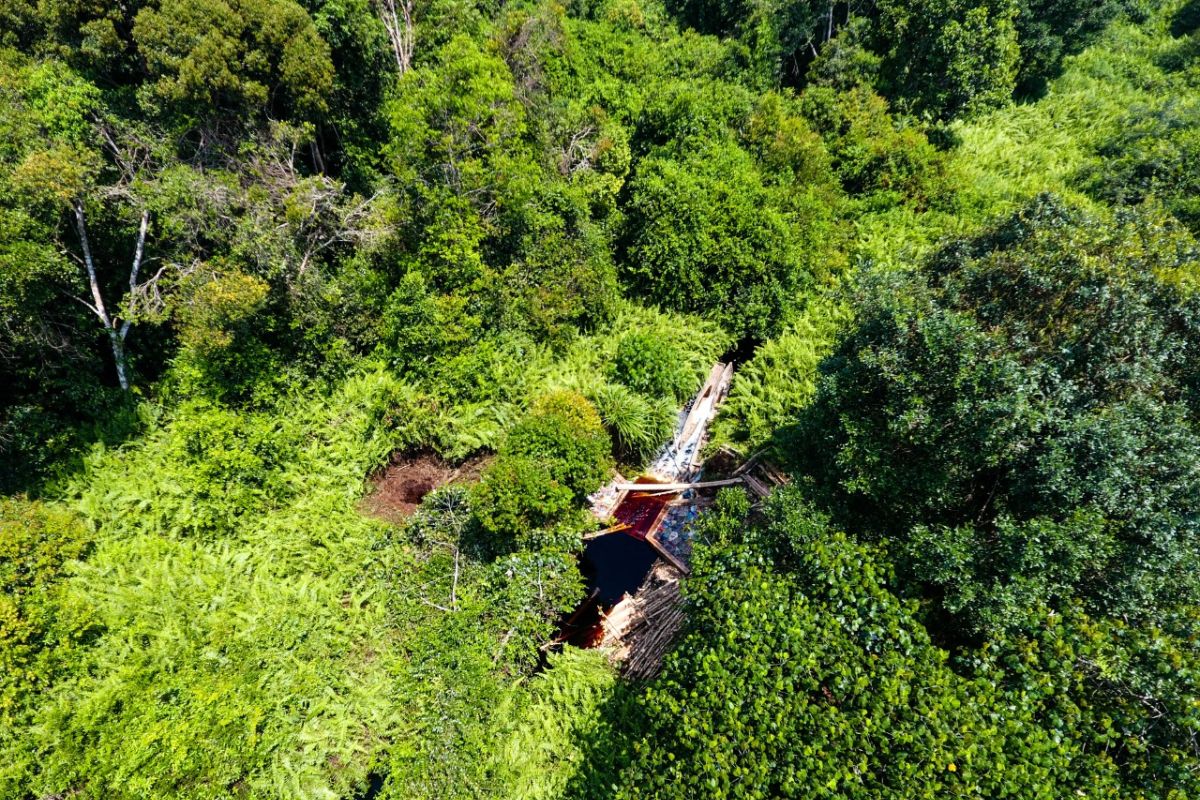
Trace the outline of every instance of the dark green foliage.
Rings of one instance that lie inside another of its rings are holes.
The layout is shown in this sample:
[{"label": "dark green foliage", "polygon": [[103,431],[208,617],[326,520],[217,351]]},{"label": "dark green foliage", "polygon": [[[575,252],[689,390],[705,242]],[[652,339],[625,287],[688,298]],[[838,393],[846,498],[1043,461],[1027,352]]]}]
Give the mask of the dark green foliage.
[{"label": "dark green foliage", "polygon": [[45,49],[65,54],[77,66],[107,84],[115,83],[136,88],[140,106],[149,114],[164,114],[171,127],[239,125],[244,116],[258,121],[268,114],[295,119],[316,119],[326,112],[335,74],[328,47],[305,9],[292,0],[167,0],[112,6],[67,0],[53,0],[38,8],[38,17],[50,36]]},{"label": "dark green foliage", "polygon": [[1200,665],[1194,608],[1162,625],[1133,625],[1122,619],[1093,619],[1074,609],[1064,614],[1036,612],[1037,624],[1029,633],[992,642],[966,664],[980,680],[992,682],[1010,697],[1017,697],[1046,730],[1071,739],[1076,753],[1071,768],[1101,783],[1101,777],[1116,770],[1122,782],[1116,797],[1185,798],[1200,790],[1200,781],[1192,767],[1200,754],[1194,736],[1198,706],[1196,675]]},{"label": "dark green foliage", "polygon": [[764,338],[777,330],[782,320],[791,313],[796,297],[812,279],[800,249],[800,239],[786,212],[764,184],[746,153],[733,144],[715,144],[683,161],[662,157],[645,158],[631,182],[629,243],[622,270],[626,281],[649,300],[676,310],[707,314],[741,335]]},{"label": "dark green foliage", "polygon": [[929,142],[924,133],[892,116],[884,99],[865,86],[856,86],[844,92],[837,92],[828,87],[815,87],[805,92],[800,101],[804,112],[825,141],[833,162],[833,169],[846,191],[856,195],[875,195],[877,199],[897,201],[908,200],[921,208],[944,191],[944,158]]},{"label": "dark green foliage", "polygon": [[1037,92],[1044,88],[1045,82],[1056,74],[1064,57],[1077,52],[1089,44],[1108,24],[1125,12],[1135,17],[1144,17],[1150,3],[1145,0],[1070,0],[1019,0],[1016,27],[1021,49],[1021,62],[1017,77],[1018,87],[1025,92]]},{"label": "dark green foliage", "polygon": [[940,118],[974,113],[1008,103],[1015,85],[1019,55],[1015,22],[1018,12],[1017,0],[988,0],[979,4],[968,0],[879,0],[878,34],[886,40],[880,74],[889,92],[899,97],[914,110]]},{"label": "dark green foliage", "polygon": [[1186,36],[1200,30],[1200,4],[1193,0],[1183,3],[1172,16],[1171,20],[1170,31],[1173,36],[1178,37]]},{"label": "dark green foliage", "polygon": [[1197,355],[1196,299],[1189,286],[1198,268],[1196,244],[1148,213],[1113,224],[1043,197],[1003,224],[978,238],[947,245],[920,277],[878,280],[858,303],[858,324],[828,363],[815,406],[803,424],[798,464],[821,465],[813,476],[855,528],[885,539],[911,579],[937,586],[943,607],[984,628],[1029,625],[1021,610],[1082,595],[1092,609],[1142,619],[1161,619],[1166,609],[1200,600],[1196,571],[1200,542],[1190,505],[1200,487],[1193,465],[1200,453],[1193,371]]},{"label": "dark green foliage", "polygon": [[746,45],[749,65],[755,78],[762,83],[774,83],[786,74],[787,63],[796,53],[825,38],[825,27],[833,24],[827,17],[832,10],[828,5],[814,0],[773,0],[769,2],[746,2],[742,0],[671,0],[666,7],[684,24],[704,32],[736,36]]},{"label": "dark green foliage", "polygon": [[187,118],[203,119],[225,114],[238,114],[269,109],[275,92],[277,107],[287,109],[296,117],[312,119],[328,110],[326,98],[333,86],[333,68],[328,47],[303,8],[291,0],[241,0],[231,5],[219,0],[163,0],[143,7],[134,18],[131,36],[139,58],[145,65],[149,79],[141,100],[147,108],[162,106]]},{"label": "dark green foliage", "polygon": [[[619,797],[809,797],[816,786],[842,797],[881,798],[1014,796],[1056,798],[1084,789],[1102,791],[1113,783],[1103,769],[1083,775],[1070,768],[1075,753],[1070,742],[1058,741],[1034,722],[1028,710],[985,682],[961,677],[949,668],[946,654],[932,645],[912,609],[888,590],[889,577],[874,551],[852,543],[789,491],[773,497],[764,527],[750,531],[744,543],[736,534],[698,552],[687,588],[690,612],[688,630],[659,677],[641,695],[635,724],[634,763],[621,773]],[[767,558],[773,542],[778,572]]]}]

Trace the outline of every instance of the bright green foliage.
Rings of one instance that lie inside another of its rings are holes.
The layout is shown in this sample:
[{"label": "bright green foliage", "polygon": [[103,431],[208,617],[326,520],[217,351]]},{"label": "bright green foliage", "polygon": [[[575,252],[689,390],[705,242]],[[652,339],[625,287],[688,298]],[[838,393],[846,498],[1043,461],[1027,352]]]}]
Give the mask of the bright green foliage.
[{"label": "bright green foliage", "polygon": [[805,92],[802,98],[803,111],[824,138],[833,160],[834,171],[847,191],[853,194],[877,195],[877,200],[908,201],[921,208],[944,190],[944,160],[920,130],[904,124],[891,115],[886,101],[866,87],[858,86],[839,94],[829,87],[816,87]]},{"label": "bright green foliage", "polygon": [[512,692],[495,710],[496,746],[489,765],[496,775],[491,796],[524,800],[539,800],[560,797],[573,770],[584,766],[580,743],[589,739],[603,728],[602,715],[608,710],[602,702],[611,689],[616,676],[603,651],[571,648],[549,657],[549,668],[532,679],[527,693]]},{"label": "bright green foliage", "polygon": [[1157,197],[1166,208],[1195,233],[1200,233],[1200,173],[1194,168],[1200,157],[1200,103],[1192,99],[1176,100],[1172,98],[1158,108],[1140,110],[1124,121],[1118,134],[1099,148],[1096,159],[1084,174],[1083,183],[1090,192],[1114,204],[1137,204],[1149,197]]},{"label": "bright green foliage", "polygon": [[760,99],[751,113],[744,135],[746,146],[761,160],[766,178],[782,185],[791,185],[797,187],[828,187],[835,182],[829,153],[821,137],[801,113],[801,108],[794,99],[770,92]]},{"label": "bright green foliage", "polygon": [[517,97],[511,74],[505,62],[465,36],[456,37],[438,52],[435,66],[409,73],[400,84],[398,98],[390,110],[392,132],[388,155],[392,171],[413,196],[414,209],[424,225],[440,232],[419,249],[422,265],[442,288],[459,288],[483,276],[483,254],[479,249],[487,236],[497,233],[504,214],[515,213],[531,196],[537,170],[522,138],[526,130],[525,111]]},{"label": "bright green foliage", "polygon": [[1043,198],[989,233],[945,246],[918,278],[881,280],[858,301],[858,325],[829,361],[816,404],[799,427],[797,465],[810,464],[818,482],[855,526],[894,543],[894,553],[914,579],[938,585],[944,607],[984,626],[1023,625],[1021,609],[1079,594],[1094,608],[1141,618],[1160,618],[1167,608],[1200,599],[1195,567],[1200,558],[1200,534],[1188,509],[1199,487],[1193,465],[1200,452],[1194,370],[1198,350],[1196,296],[1189,287],[1200,267],[1200,252],[1193,241],[1150,214],[1114,224]]},{"label": "bright green foliage", "polygon": [[[149,436],[140,447],[94,457],[77,506],[97,532],[94,554],[63,587],[65,603],[89,605],[104,634],[72,660],[71,669],[43,692],[34,727],[24,729],[17,741],[39,757],[23,786],[41,795],[83,786],[91,797],[222,796],[237,782],[253,794],[291,795],[348,791],[364,780],[366,758],[398,723],[383,699],[392,662],[382,644],[390,638],[380,604],[368,600],[376,590],[370,553],[379,529],[358,515],[353,506],[363,466],[375,462],[396,440],[379,429],[375,410],[389,399],[390,386],[363,378],[343,392],[336,409],[321,401],[293,406],[288,418],[244,418],[214,409],[184,408],[172,425]],[[294,496],[287,486],[305,487]]]},{"label": "bright green foliage", "polygon": [[[1111,781],[1102,769],[1083,776],[1071,768],[1075,751],[1034,724],[1026,707],[1011,702],[986,682],[963,678],[949,668],[946,653],[933,646],[912,610],[887,589],[888,575],[873,552],[831,529],[790,491],[774,497],[764,529],[752,531],[748,543],[734,542],[700,550],[687,586],[690,612],[687,634],[640,700],[640,726],[632,751],[635,762],[621,774],[619,797],[810,797],[816,788],[841,798],[998,797],[1058,798],[1085,789],[1102,797]],[[761,548],[772,541],[784,572],[773,570]]]},{"label": "bright green foliage", "polygon": [[570,537],[571,527],[555,532],[552,526],[603,483],[611,469],[612,443],[595,408],[582,395],[563,391],[542,396],[535,400],[529,412],[509,432],[495,462],[485,472],[475,492],[474,503],[477,521],[487,535],[497,540],[487,546],[502,551],[508,549],[507,541],[523,548],[553,543],[564,535]]},{"label": "bright green foliage", "polygon": [[479,524],[488,534],[509,539],[518,547],[540,540],[546,527],[573,507],[574,496],[572,491],[554,478],[550,468],[534,458],[517,456],[500,458],[489,468],[476,489],[474,503]]},{"label": "bright green foliage", "polygon": [[[395,447],[412,447],[429,424],[404,388],[382,374],[354,377],[333,399],[295,400],[277,414],[242,415],[222,408],[184,407],[138,446],[94,457],[76,505],[97,533],[94,553],[66,579],[54,579],[57,560],[80,552],[52,511],[36,527],[37,514],[14,517],[23,550],[45,568],[47,597],[56,599],[65,663],[39,692],[34,721],[3,741],[6,784],[46,795],[83,785],[88,797],[224,797],[235,783],[256,797],[351,796],[396,741],[396,758],[429,745],[451,746],[437,734],[452,714],[452,728],[477,731],[515,674],[528,670],[555,617],[579,598],[579,574],[567,553],[526,552],[492,563],[477,561],[459,547],[458,534],[470,514],[461,499],[443,498],[411,532],[391,533],[356,510],[364,472]],[[103,630],[86,646],[70,644],[80,619]],[[433,766],[431,759],[396,781]]]},{"label": "bright green foliage", "polygon": [[590,392],[587,398],[592,402],[611,436],[619,457],[643,461],[655,454],[672,435],[676,416],[674,404],[669,401],[655,402],[619,383],[605,383]]},{"label": "bright green foliage", "polygon": [[819,364],[833,349],[836,334],[848,313],[843,307],[819,299],[813,301],[801,316],[780,336],[761,345],[749,361],[738,366],[730,392],[712,429],[715,441],[728,441],[753,451],[767,443],[775,432],[795,423],[800,412],[810,402],[816,391]]},{"label": "bright green foliage", "polygon": [[872,20],[865,16],[851,17],[832,39],[827,42],[810,64],[806,77],[809,86],[826,86],[841,90],[847,90],[860,85],[869,87],[877,84],[882,57],[871,49],[873,34]]},{"label": "bright green foliage", "polygon": [[[425,583],[413,593],[392,593],[388,601],[398,630],[404,631],[404,657],[408,661],[396,689],[407,705],[406,736],[394,745],[381,771],[388,775],[380,796],[387,799],[492,797],[514,792],[531,777],[525,771],[545,755],[523,747],[524,763],[507,758],[513,740],[496,736],[499,729],[520,737],[531,723],[518,711],[533,701],[546,715],[539,720],[541,732],[563,726],[553,744],[565,750],[564,738],[586,727],[590,713],[587,705],[565,708],[557,699],[559,688],[579,677],[581,702],[594,703],[590,693],[604,688],[603,666],[583,658],[560,677],[552,675],[524,686],[518,681],[538,664],[536,645],[551,636],[555,619],[582,598],[581,580],[572,555],[562,551],[522,551],[488,562],[478,562],[456,546],[470,519],[469,492],[453,487],[430,496],[397,546],[414,557],[398,560],[389,579],[416,588],[406,571],[417,569]],[[434,544],[436,549],[412,551],[407,539]],[[429,624],[431,602],[444,603],[434,624]],[[541,693],[549,684],[550,698]],[[555,783],[551,776],[542,785]]]},{"label": "bright green foliage", "polygon": [[[0,501],[0,798],[191,798],[802,797],[1093,797],[1184,800],[1196,787],[1198,366],[1196,245],[1179,223],[1195,228],[1194,107],[1200,72],[1196,4],[1019,0],[513,3],[400,2],[393,25],[412,23],[412,60],[400,67],[384,22],[390,4],[373,0],[13,0],[0,6],[0,244],[0,486],[43,498]],[[614,457],[631,470],[662,446],[682,403],[733,344],[744,354],[715,439],[795,462],[794,485],[762,506],[724,492],[702,519],[685,638],[649,687],[618,680],[602,653],[540,648],[586,594],[577,558],[581,534],[596,528],[583,497],[609,477]],[[419,480],[362,500],[392,458],[419,452],[457,467],[470,455],[491,459],[477,484],[442,486],[401,522],[372,519],[391,491],[423,493]],[[114,349],[84,268],[78,213],[84,213],[98,292],[127,331],[128,392],[117,390]],[[141,219],[148,225],[140,274],[130,276]],[[1046,189],[1068,197],[1009,216]]]},{"label": "bright green foliage", "polygon": [[261,361],[269,358],[269,353],[253,332],[253,319],[262,311],[267,299],[269,285],[260,278],[238,272],[206,276],[193,275],[183,286],[179,296],[174,302],[174,320],[178,326],[183,360],[196,368],[203,375],[198,379],[209,386],[231,389],[235,392],[245,386],[245,381],[263,373],[266,369]]},{"label": "bright green foliage", "polygon": [[695,389],[695,380],[675,342],[660,332],[632,332],[619,339],[612,369],[612,377],[635,391],[654,397],[666,397],[680,402]]},{"label": "bright green foliage", "polygon": [[609,457],[611,444],[594,407],[583,396],[568,392],[556,392],[536,399],[527,416],[511,430],[500,452],[501,456],[529,457],[546,464],[554,478],[579,498],[599,487],[607,477],[611,464]]},{"label": "bright green foliage", "polygon": [[[80,650],[97,631],[87,603],[73,602],[63,594],[63,584],[73,562],[85,556],[91,537],[79,518],[67,509],[19,498],[0,500],[0,749],[15,754],[13,738],[35,712],[41,692],[70,669]],[[0,768],[0,796],[17,796],[23,789],[21,782],[24,772],[32,768],[28,754],[20,754]]]}]

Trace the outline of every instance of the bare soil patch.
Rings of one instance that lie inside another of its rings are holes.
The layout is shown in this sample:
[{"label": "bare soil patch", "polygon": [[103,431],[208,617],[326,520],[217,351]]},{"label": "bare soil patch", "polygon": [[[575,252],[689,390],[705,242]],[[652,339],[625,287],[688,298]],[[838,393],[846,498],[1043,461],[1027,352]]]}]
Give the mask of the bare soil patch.
[{"label": "bare soil patch", "polygon": [[475,481],[494,456],[488,455],[475,456],[457,465],[446,462],[433,453],[424,452],[416,454],[396,454],[389,465],[374,475],[370,481],[371,487],[360,504],[364,513],[397,524],[413,514],[425,496],[435,489],[450,483],[467,483]]}]

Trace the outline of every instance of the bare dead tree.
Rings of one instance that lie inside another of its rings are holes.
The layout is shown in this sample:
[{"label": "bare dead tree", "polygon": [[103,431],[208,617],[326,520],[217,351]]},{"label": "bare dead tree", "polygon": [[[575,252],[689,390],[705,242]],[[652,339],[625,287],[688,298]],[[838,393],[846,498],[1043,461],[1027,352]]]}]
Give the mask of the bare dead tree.
[{"label": "bare dead tree", "polygon": [[379,0],[379,14],[387,32],[394,54],[399,75],[403,76],[411,67],[415,41],[414,36],[414,7],[413,0]]}]

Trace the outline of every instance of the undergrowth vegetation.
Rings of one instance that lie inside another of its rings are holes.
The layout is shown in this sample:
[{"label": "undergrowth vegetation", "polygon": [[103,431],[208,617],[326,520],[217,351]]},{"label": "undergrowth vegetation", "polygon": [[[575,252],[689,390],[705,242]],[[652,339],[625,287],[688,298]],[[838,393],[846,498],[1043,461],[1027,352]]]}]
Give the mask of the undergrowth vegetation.
[{"label": "undergrowth vegetation", "polygon": [[[1200,344],[1200,5],[1194,0],[875,0],[851,3],[606,0],[591,3],[322,0],[140,0],[112,7],[49,0],[0,9],[0,268],[0,798],[314,798],[1091,797],[1179,800],[1198,795]],[[578,561],[583,537],[599,528],[586,499],[618,470],[631,476],[653,459],[716,360],[740,362],[709,444],[766,456],[792,478],[763,503],[724,491],[698,524],[685,627],[655,680],[625,681],[605,652],[544,646],[588,592]],[[480,474],[428,488],[411,516],[383,521],[363,501],[383,467],[413,454]]]}]

